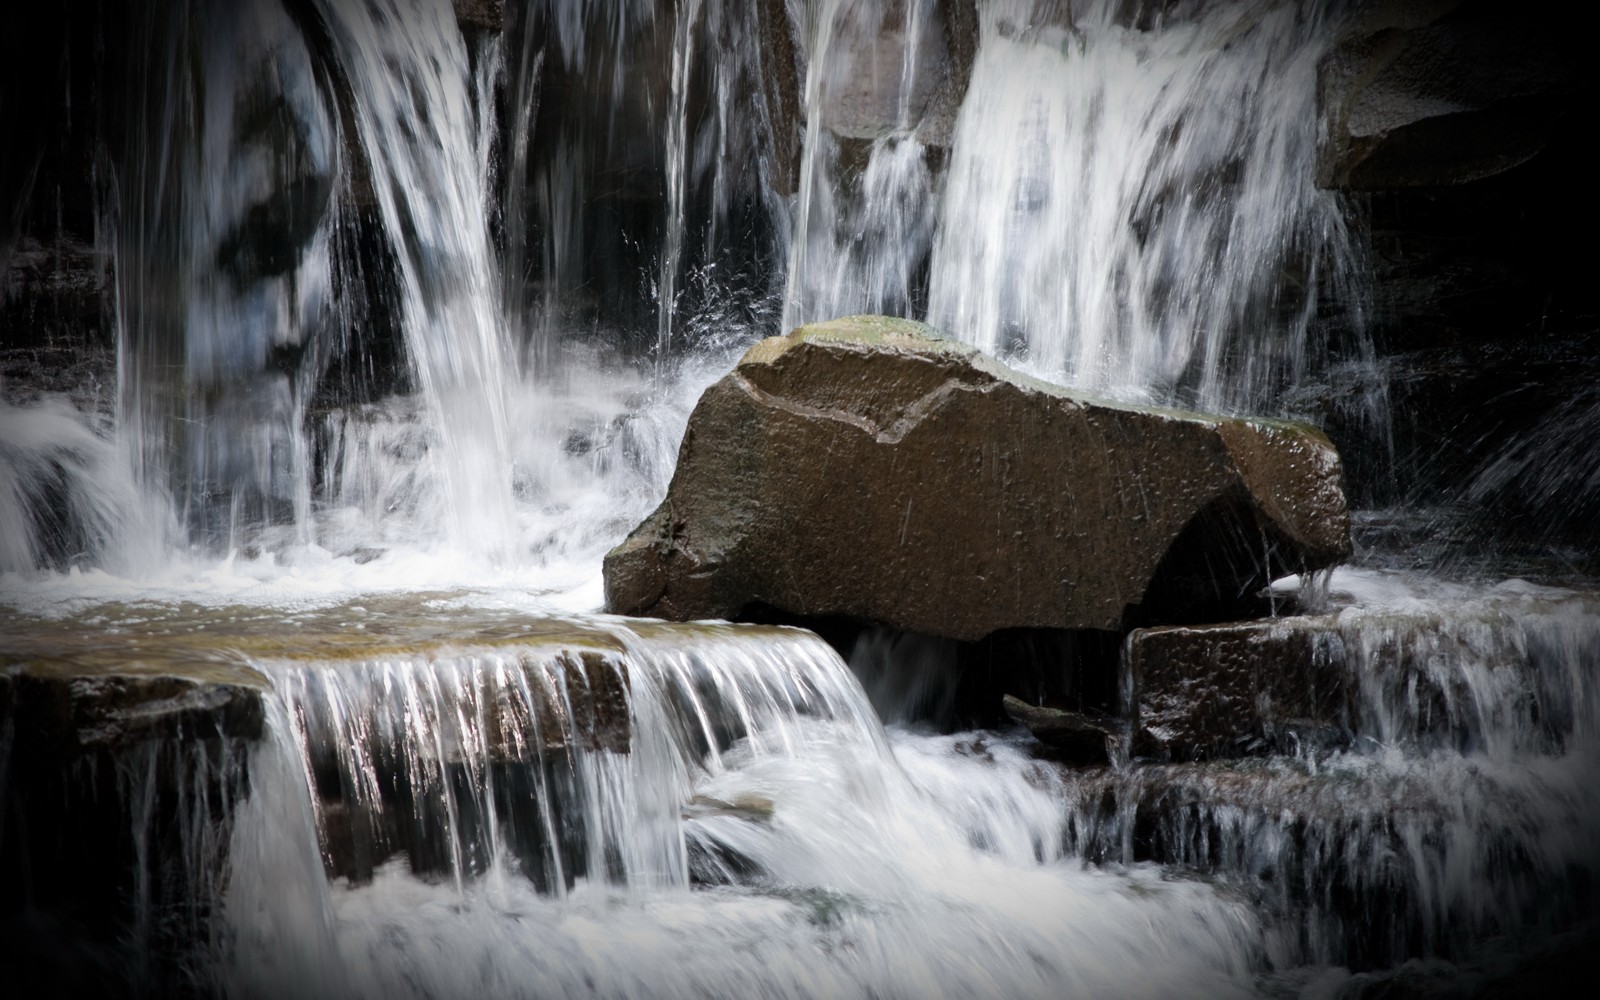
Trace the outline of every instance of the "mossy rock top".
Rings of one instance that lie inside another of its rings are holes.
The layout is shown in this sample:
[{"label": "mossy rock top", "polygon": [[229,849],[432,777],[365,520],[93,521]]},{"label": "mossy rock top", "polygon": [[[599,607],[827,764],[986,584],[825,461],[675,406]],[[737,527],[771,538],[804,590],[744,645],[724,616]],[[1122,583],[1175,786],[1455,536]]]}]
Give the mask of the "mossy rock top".
[{"label": "mossy rock top", "polygon": [[862,314],[811,323],[755,343],[741,358],[735,370],[771,365],[801,346],[842,349],[861,356],[884,351],[902,352],[967,366],[973,373],[1029,391],[1100,407],[1213,426],[1231,423],[1290,431],[1332,446],[1320,428],[1302,421],[1264,416],[1237,416],[1138,404],[1091,395],[1032,376],[951,337],[927,323],[902,318]]}]

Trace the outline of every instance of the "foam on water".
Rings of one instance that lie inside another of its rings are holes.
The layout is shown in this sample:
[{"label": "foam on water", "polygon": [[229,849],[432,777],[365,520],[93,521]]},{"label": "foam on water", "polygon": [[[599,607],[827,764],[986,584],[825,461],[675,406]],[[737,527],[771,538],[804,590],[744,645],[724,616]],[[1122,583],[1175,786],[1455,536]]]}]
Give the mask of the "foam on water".
[{"label": "foam on water", "polygon": [[41,566],[51,573],[106,564],[127,573],[165,559],[176,530],[159,499],[139,489],[121,451],[92,428],[89,420],[65,398],[46,396],[32,405],[16,406],[0,400],[0,578],[37,575]]},{"label": "foam on water", "polygon": [[[10,525],[0,568],[0,600],[33,614],[80,607],[87,601],[190,600],[206,603],[326,603],[369,591],[453,590],[536,595],[541,607],[585,611],[601,605],[600,558],[649,512],[664,494],[693,401],[736,357],[728,347],[706,350],[653,387],[645,372],[621,365],[606,382],[580,374],[519,382],[506,393],[516,432],[509,441],[518,475],[515,510],[518,557],[487,561],[479,551],[456,545],[438,531],[441,468],[419,458],[440,444],[431,424],[413,400],[397,399],[323,417],[318,451],[327,467],[306,522],[251,527],[225,552],[173,543],[181,534],[160,491],[136,480],[122,451],[91,428],[90,418],[59,400],[0,408],[8,491],[0,512]],[[60,525],[39,522],[40,505],[58,495],[74,505]]]}]

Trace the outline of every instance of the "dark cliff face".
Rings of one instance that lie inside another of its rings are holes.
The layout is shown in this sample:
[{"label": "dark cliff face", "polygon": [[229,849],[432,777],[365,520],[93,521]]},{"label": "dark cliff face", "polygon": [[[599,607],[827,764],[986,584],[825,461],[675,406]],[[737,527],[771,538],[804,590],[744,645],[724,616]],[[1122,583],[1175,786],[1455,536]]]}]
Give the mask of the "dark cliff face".
[{"label": "dark cliff face", "polygon": [[1514,11],[1473,0],[1416,4],[1372,0],[1353,3],[1319,69],[1325,127],[1318,183],[1349,192],[1369,224],[1376,306],[1374,318],[1385,353],[1593,329],[1600,316],[1585,288],[1586,254],[1573,252],[1574,237],[1589,230],[1596,216],[1596,199],[1584,153],[1584,122],[1592,115],[1596,78],[1580,37],[1555,4],[1536,3]]},{"label": "dark cliff face", "polygon": [[109,305],[103,263],[93,252],[97,203],[94,176],[107,100],[99,52],[106,50],[105,35],[127,19],[118,5],[85,0],[25,7],[7,13],[7,28],[0,42],[0,249],[0,347],[13,348],[76,339],[107,342],[110,335],[102,317]]},{"label": "dark cliff face", "polygon": [[[1352,503],[1365,508],[1406,508],[1423,513],[1376,518],[1363,536],[1381,560],[1416,565],[1444,558],[1477,562],[1491,549],[1521,572],[1539,573],[1552,555],[1582,575],[1598,568],[1593,518],[1600,510],[1600,450],[1584,443],[1600,425],[1596,339],[1600,316],[1590,289],[1594,254],[1583,248],[1600,217],[1585,134],[1596,94],[1594,64],[1564,5],[1539,2],[1517,9],[1471,0],[1419,4],[1372,0],[1349,4],[1339,35],[1320,65],[1325,128],[1319,183],[1345,192],[1367,241],[1376,364],[1335,369],[1299,388],[1303,409],[1315,413],[1344,453]],[[1323,290],[1322,314],[1331,336],[1357,322],[1333,290]]]}]

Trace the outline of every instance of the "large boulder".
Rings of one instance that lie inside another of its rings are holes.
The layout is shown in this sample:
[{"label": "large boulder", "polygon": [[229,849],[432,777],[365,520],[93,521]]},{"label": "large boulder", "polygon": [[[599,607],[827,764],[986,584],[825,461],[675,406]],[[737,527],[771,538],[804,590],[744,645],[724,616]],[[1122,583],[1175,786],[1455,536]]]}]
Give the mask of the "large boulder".
[{"label": "large boulder", "polygon": [[838,616],[967,641],[1018,626],[1118,631],[1136,623],[1206,619],[1240,607],[1273,576],[1338,563],[1350,550],[1338,455],[1318,430],[1302,425],[1135,408],[1086,399],[1020,374],[918,323],[875,317],[854,317],[810,326],[755,344],[732,373],[707,390],[691,418],[667,498],[605,561],[606,604],[613,612],[673,619],[738,618],[756,610],[804,617]]}]

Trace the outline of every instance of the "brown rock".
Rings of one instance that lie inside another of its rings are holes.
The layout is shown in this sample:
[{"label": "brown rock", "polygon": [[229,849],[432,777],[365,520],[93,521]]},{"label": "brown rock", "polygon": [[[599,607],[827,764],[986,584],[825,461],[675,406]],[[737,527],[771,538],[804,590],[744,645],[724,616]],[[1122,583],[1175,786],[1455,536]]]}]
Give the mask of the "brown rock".
[{"label": "brown rock", "polygon": [[1275,575],[1329,565],[1349,554],[1348,525],[1337,454],[1320,432],[1302,425],[1139,409],[1088,400],[1022,375],[920,324],[877,317],[855,317],[806,327],[752,346],[734,372],[707,390],[690,421],[668,497],[605,561],[607,604],[615,612],[680,620],[739,616],[753,604],[800,616],[838,615],[956,639],[976,639],[1006,627],[1120,630],[1130,622],[1188,620],[1239,605]]},{"label": "brown rock", "polygon": [[1320,731],[1343,732],[1350,715],[1349,679],[1343,663],[1328,657],[1322,637],[1334,634],[1332,620],[1318,617],[1234,623],[1196,627],[1165,627],[1134,630],[1125,645],[1137,710],[1135,753],[1167,759],[1187,760],[1231,757],[1261,749],[1295,749],[1278,743],[1315,738]]},{"label": "brown rock", "polygon": [[148,672],[139,670],[70,672],[59,668],[14,666],[0,667],[0,717],[14,720],[16,740],[37,765],[44,756],[66,760],[97,750],[121,750],[146,742],[168,740],[256,740],[261,734],[263,723],[262,695],[270,686],[264,677],[247,668],[221,668],[207,664],[190,671]]},{"label": "brown rock", "polygon": [[1115,755],[1114,747],[1123,735],[1117,722],[1105,717],[1049,706],[1033,705],[1007,693],[1002,700],[1005,713],[1016,722],[1025,726],[1039,742],[1061,752],[1068,761],[1081,763],[1104,763]]}]

